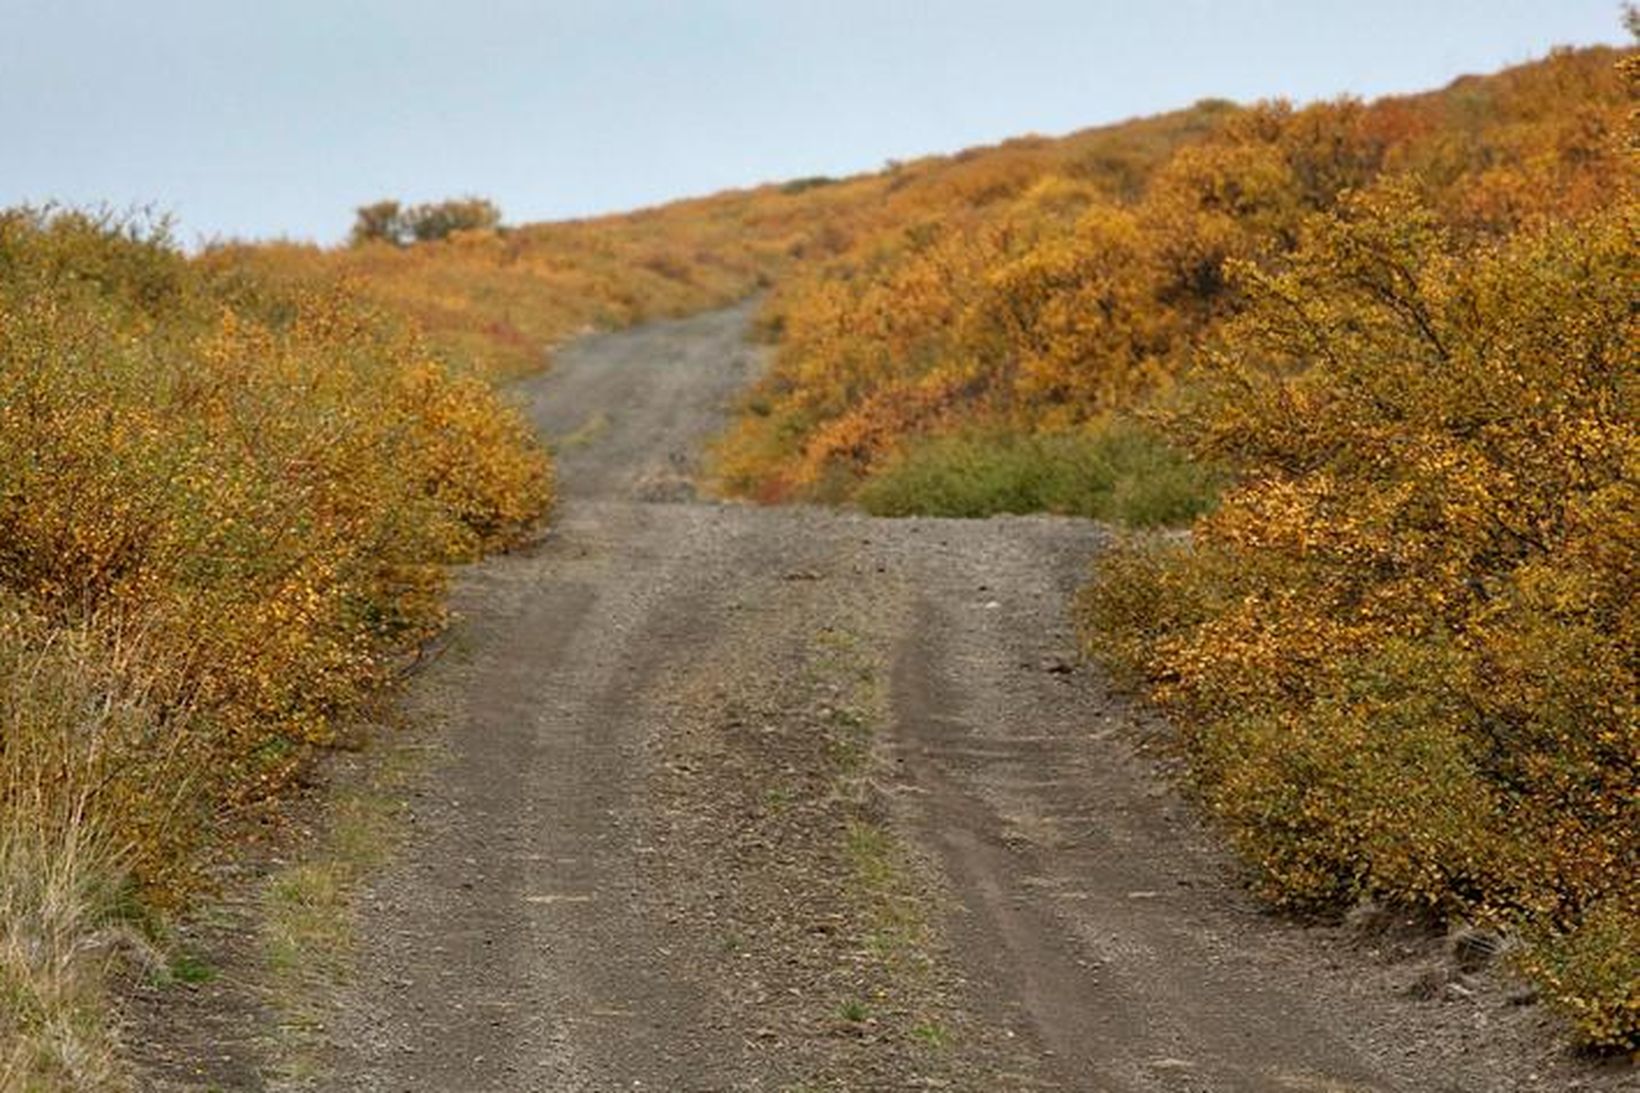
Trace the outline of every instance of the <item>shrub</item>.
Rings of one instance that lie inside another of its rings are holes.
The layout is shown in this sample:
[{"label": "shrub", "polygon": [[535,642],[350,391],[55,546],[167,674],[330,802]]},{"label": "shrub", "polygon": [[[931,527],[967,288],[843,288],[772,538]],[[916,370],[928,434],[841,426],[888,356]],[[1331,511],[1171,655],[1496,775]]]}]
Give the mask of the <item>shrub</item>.
[{"label": "shrub", "polygon": [[511,543],[546,506],[552,489],[546,461],[522,420],[484,384],[439,362],[414,334],[341,288],[285,290],[192,267],[160,235],[72,213],[53,216],[24,210],[0,215],[0,604],[0,1008],[20,1045],[0,1065],[91,1089],[102,1079],[67,1071],[95,1042],[95,964],[117,900],[163,907],[191,888],[193,853],[212,818],[277,790],[302,759],[385,678],[388,657],[441,625],[445,565]]},{"label": "shrub", "polygon": [[1056,434],[959,434],[919,439],[860,487],[854,498],[869,513],[888,516],[923,515],[978,517],[1002,513],[1048,512],[1109,520],[1138,528],[1185,524],[1211,506],[1213,475],[1190,462],[1159,438],[1127,423],[1104,423],[1097,427]]},{"label": "shrub", "polygon": [[1640,801],[1640,734],[1633,715],[1636,551],[1635,320],[1632,204],[1581,221],[1523,230],[1505,243],[1463,242],[1445,229],[1406,185],[1385,184],[1308,221],[1293,260],[1276,273],[1245,265],[1231,271],[1249,303],[1189,399],[1168,418],[1170,436],[1202,458],[1226,462],[1239,479],[1186,548],[1109,559],[1083,602],[1089,645],[1139,679],[1176,713],[1205,795],[1278,900],[1325,906],[1367,895],[1512,925],[1529,941],[1524,959],[1591,1044],[1632,1049],[1640,1043],[1634,984]]},{"label": "shrub", "polygon": [[413,242],[427,242],[443,240],[460,231],[486,231],[500,227],[501,210],[487,199],[468,197],[405,207],[395,200],[378,201],[357,209],[355,223],[350,234],[350,242],[356,246],[374,242],[403,246]]},{"label": "shrub", "polygon": [[783,194],[792,195],[798,195],[818,188],[835,185],[837,180],[827,176],[807,176],[790,180],[781,184],[780,190]]},{"label": "shrub", "polygon": [[410,237],[403,207],[397,200],[382,200],[356,209],[355,223],[350,234],[350,243],[356,246],[372,242],[380,242],[402,246]]},{"label": "shrub", "polygon": [[1298,243],[1303,221],[1388,172],[1417,171],[1419,192],[1448,225],[1470,236],[1501,238],[1525,224],[1597,211],[1622,194],[1632,169],[1618,139],[1627,105],[1613,50],[1558,51],[1542,61],[1431,94],[1362,104],[1348,99],[1296,108],[1282,102],[1227,109],[1221,103],[1055,141],[1030,140],[902,166],[884,179],[872,213],[855,212],[837,257],[808,262],[776,287],[764,324],[781,335],[773,366],[720,448],[719,471],[726,488],[761,498],[828,497],[838,484],[884,472],[909,436],[955,433],[1061,432],[1168,397],[1195,357],[1246,304],[1243,289],[1226,274],[1226,262],[1279,263]]},{"label": "shrub", "polygon": [[487,199],[468,197],[414,206],[404,214],[407,229],[411,238],[418,242],[442,240],[459,231],[495,230],[501,223],[501,210]]}]

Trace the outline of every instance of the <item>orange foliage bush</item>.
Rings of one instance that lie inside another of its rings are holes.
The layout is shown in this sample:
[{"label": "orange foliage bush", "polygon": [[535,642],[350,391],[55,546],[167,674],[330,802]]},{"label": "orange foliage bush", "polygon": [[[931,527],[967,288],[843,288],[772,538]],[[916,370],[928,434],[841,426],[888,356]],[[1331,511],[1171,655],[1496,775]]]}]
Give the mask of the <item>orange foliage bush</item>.
[{"label": "orange foliage bush", "polygon": [[1508,925],[1527,939],[1523,957],[1591,1043],[1635,1049],[1640,1039],[1640,723],[1635,717],[1637,624],[1632,593],[1640,568],[1635,417],[1635,207],[1630,203],[1585,219],[1524,228],[1504,242],[1462,242],[1404,183],[1367,190],[1306,221],[1292,259],[1269,271],[1245,262],[1230,271],[1247,304],[1185,400],[1165,416],[1175,441],[1238,471],[1239,483],[1196,528],[1191,547],[1114,556],[1085,599],[1087,641],[1144,682],[1179,717],[1204,795],[1279,900],[1314,905],[1372,896]]},{"label": "orange foliage bush", "polygon": [[[249,307],[243,285],[233,286],[237,309],[160,238],[143,238],[80,216],[13,212],[0,225],[0,587],[47,620],[103,619],[141,627],[156,663],[186,682],[190,701],[233,739],[219,759],[254,780],[279,769],[256,761],[297,742],[324,739],[332,713],[349,708],[381,673],[381,653],[438,626],[444,565],[506,544],[543,511],[550,493],[546,462],[521,419],[478,380],[451,373],[410,332],[342,292],[265,294]],[[245,783],[229,771],[224,787]]]},{"label": "orange foliage bush", "polygon": [[159,234],[75,213],[0,212],[0,902],[0,1076],[27,1084],[86,1089],[113,1080],[108,1038],[97,1007],[98,969],[136,896],[147,906],[172,902],[192,886],[197,847],[219,817],[282,786],[309,745],[324,743],[388,675],[389,658],[442,624],[445,566],[511,543],[544,511],[552,493],[548,464],[521,417],[480,380],[451,371],[410,329],[344,290],[278,286],[190,263]]},{"label": "orange foliage bush", "polygon": [[[1244,305],[1224,271],[1228,261],[1274,262],[1297,246],[1303,220],[1385,173],[1417,172],[1421,193],[1454,229],[1473,236],[1503,235],[1526,223],[1596,211],[1620,192],[1625,166],[1612,135],[1621,131],[1626,102],[1611,50],[1566,51],[1494,77],[1461,80],[1442,92],[1365,104],[1349,100],[1308,106],[1203,104],[1191,112],[1053,141],[1025,141],[891,171],[883,206],[852,221],[853,241],[837,261],[807,264],[779,284],[766,321],[779,335],[778,359],[720,449],[719,471],[729,490],[763,496],[848,496],[920,437],[977,427],[1050,432],[1079,427],[1166,395],[1203,345]],[[1145,155],[1120,157],[1143,133]]]}]

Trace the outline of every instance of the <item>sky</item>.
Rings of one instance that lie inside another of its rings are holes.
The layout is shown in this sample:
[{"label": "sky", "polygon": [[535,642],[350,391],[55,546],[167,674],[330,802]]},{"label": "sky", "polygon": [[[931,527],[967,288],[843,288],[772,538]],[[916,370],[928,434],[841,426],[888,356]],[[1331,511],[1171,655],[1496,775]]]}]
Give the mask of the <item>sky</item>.
[{"label": "sky", "polygon": [[183,243],[230,237],[340,241],[360,204],[389,196],[417,202],[467,194],[491,197],[514,224],[623,209],[764,181],[878,169],[886,160],[954,150],[1030,132],[1050,134],[1184,106],[1205,97],[1309,99],[1420,90],[1543,55],[1551,46],[1624,42],[1618,0],[534,0],[0,0],[0,206],[47,201],[171,213]]}]

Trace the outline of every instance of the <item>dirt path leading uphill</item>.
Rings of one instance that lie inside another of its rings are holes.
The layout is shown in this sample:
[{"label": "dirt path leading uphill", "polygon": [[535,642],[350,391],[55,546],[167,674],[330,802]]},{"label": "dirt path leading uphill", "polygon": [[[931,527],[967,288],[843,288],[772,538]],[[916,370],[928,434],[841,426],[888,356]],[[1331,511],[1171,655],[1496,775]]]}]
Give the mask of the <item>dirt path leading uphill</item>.
[{"label": "dirt path leading uphill", "polygon": [[381,1091],[850,1090],[1482,1090],[1566,1088],[1565,1060],[1531,1055],[1536,1014],[1481,983],[1431,1003],[1410,1002],[1403,988],[1434,964],[1387,961],[1341,932],[1292,927],[1260,914],[1141,749],[1146,723],[1075,660],[1065,603],[1105,534],[1089,523],[1050,518],[884,521],[831,511],[727,506],[692,499],[695,453],[756,365],[743,308],[581,342],[527,389],[535,419],[559,444],[564,500],[551,535],[533,551],[478,565],[462,579],[450,650],[415,686],[412,704],[440,722],[449,757],[426,775],[402,854],[362,895],[358,984],[331,1027],[334,1071],[314,1088]]}]

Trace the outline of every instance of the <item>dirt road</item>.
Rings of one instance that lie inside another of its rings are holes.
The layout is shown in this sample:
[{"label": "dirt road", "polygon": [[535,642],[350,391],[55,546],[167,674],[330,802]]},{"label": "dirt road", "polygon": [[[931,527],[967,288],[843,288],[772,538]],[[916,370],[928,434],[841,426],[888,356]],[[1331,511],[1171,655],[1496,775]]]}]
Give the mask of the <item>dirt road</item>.
[{"label": "dirt road", "polygon": [[[382,1091],[849,1090],[1484,1090],[1562,1088],[1572,1070],[1535,1035],[1544,1017],[1481,980],[1452,993],[1428,944],[1285,923],[1260,913],[1145,750],[1151,727],[1076,659],[1065,603],[1106,534],[1090,522],[1047,518],[887,521],[810,508],[765,509],[695,500],[692,479],[700,446],[757,365],[742,308],[581,342],[525,388],[536,422],[557,443],[564,498],[551,534],[533,550],[476,566],[461,581],[451,648],[414,688],[413,706],[440,722],[449,757],[426,775],[402,854],[363,894],[358,983],[331,1030],[335,1068],[315,1088]],[[1432,981],[1433,1002],[1408,998],[1413,979]]]}]

